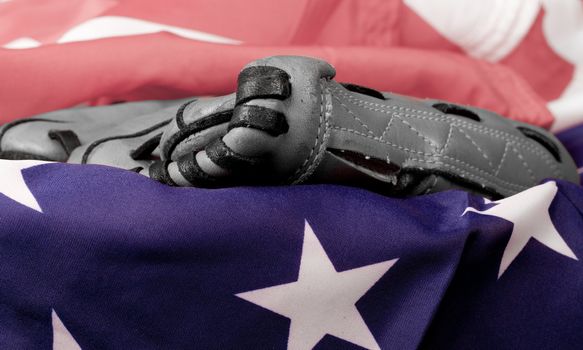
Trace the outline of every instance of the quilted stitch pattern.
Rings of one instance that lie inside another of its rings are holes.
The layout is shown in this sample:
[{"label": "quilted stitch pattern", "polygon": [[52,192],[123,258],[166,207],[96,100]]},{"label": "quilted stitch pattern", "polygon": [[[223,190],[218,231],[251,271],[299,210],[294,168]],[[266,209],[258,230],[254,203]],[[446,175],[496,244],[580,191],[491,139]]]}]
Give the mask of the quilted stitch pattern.
[{"label": "quilted stitch pattern", "polygon": [[[542,179],[535,175],[540,172],[541,166],[546,167],[557,177],[564,176],[552,157],[546,149],[536,142],[521,135],[519,131],[506,130],[480,122],[465,120],[460,117],[446,114],[438,111],[429,111],[430,105],[423,105],[418,108],[401,106],[398,101],[387,100],[383,102],[373,102],[358,94],[346,90],[338,84],[332,82],[327,85],[333,99],[341,108],[343,115],[335,110],[330,122],[330,128],[339,134],[348,134],[373,140],[385,149],[387,159],[393,159],[398,155],[404,157],[403,167],[426,168],[454,172],[459,176],[483,185],[501,189],[506,193],[514,193],[535,185]],[[418,140],[414,145],[406,145],[400,140],[391,140],[388,136],[390,131],[393,136],[412,132]],[[412,120],[422,120],[434,122],[428,127],[442,128],[444,137],[436,138],[434,130],[424,130],[422,123],[411,124]],[[499,154],[494,155],[485,151],[494,147],[490,144],[484,144],[484,140],[478,140],[473,135],[486,135],[491,143],[498,143]],[[369,118],[362,116],[363,113],[386,115],[386,121],[371,123]],[[343,121],[344,114],[358,122],[362,130],[349,127]],[[519,160],[507,165],[508,152],[513,152]],[[517,173],[524,173],[529,175],[515,178],[511,174],[519,168],[523,169]],[[459,145],[471,145],[464,148]]]}]

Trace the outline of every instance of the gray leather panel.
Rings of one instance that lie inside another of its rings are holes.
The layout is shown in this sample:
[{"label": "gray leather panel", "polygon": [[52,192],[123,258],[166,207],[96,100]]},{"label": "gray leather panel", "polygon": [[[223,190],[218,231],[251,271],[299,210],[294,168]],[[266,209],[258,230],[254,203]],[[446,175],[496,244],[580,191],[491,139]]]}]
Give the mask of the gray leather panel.
[{"label": "gray leather panel", "polygon": [[[502,118],[491,112],[469,107],[481,120],[477,121],[461,116],[442,113],[430,106],[439,101],[422,101],[385,94],[387,100],[383,100],[349,91],[333,80],[325,84],[332,101],[332,116],[329,127],[331,135],[328,147],[354,151],[400,165],[404,169],[422,169],[454,174],[480,185],[496,189],[501,195],[509,195],[535,185],[548,176],[577,182],[578,178],[572,161],[566,151],[550,133],[532,126]],[[515,126],[525,127],[538,131],[556,143],[561,153],[562,162],[557,162],[545,147],[522,134]]]},{"label": "gray leather panel", "polygon": [[[421,100],[388,93],[368,95],[366,89],[348,88],[334,81],[335,70],[327,63],[313,58],[280,56],[261,59],[250,63],[247,67],[266,66],[285,71],[289,77],[290,94],[280,99],[271,99],[250,95],[236,105],[236,94],[213,98],[200,99],[179,108],[188,100],[132,103],[102,107],[82,108],[53,112],[1,128],[0,151],[35,155],[57,161],[99,163],[125,168],[148,167],[158,154],[163,160],[174,161],[185,155],[194,153],[204,176],[221,177],[224,184],[241,184],[256,175],[259,184],[338,183],[367,188],[390,195],[415,195],[457,188],[493,197],[509,196],[537,184],[545,178],[558,178],[578,183],[578,176],[574,162],[557,139],[546,130],[504,118],[490,111],[433,100]],[[273,134],[244,126],[227,129],[233,110],[242,106],[261,106],[283,115],[290,129]],[[74,131],[82,144],[68,156],[58,141],[48,138],[48,132],[53,129]],[[228,163],[216,155],[214,163],[206,154],[207,146],[220,137],[234,160]],[[144,146],[156,146],[157,138],[162,134],[159,148],[150,159],[132,159],[131,152]],[[262,166],[250,166],[244,175],[229,168],[229,164],[245,162],[247,159],[261,159]],[[170,162],[170,175],[179,185],[189,183],[176,170],[176,164]],[[254,77],[253,73],[246,77],[246,82],[253,86]],[[270,69],[250,71],[275,71]]]}]

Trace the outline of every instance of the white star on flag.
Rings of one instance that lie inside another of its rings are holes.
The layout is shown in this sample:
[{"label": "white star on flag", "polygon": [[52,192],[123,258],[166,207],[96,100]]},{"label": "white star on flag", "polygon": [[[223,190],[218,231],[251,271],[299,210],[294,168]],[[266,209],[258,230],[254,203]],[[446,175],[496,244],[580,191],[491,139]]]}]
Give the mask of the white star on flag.
[{"label": "white star on flag", "polygon": [[42,213],[42,210],[36,199],[25,182],[22,174],[22,170],[28,168],[38,165],[48,163],[43,161],[23,160],[18,161],[8,160],[0,160],[0,193],[17,202],[32,209]]},{"label": "white star on flag", "polygon": [[291,319],[288,341],[288,350],[312,349],[327,333],[368,349],[381,349],[354,304],[399,260],[395,259],[340,272],[336,270],[309,224],[306,220],[298,281],[237,294],[236,296]]},{"label": "white star on flag", "polygon": [[53,309],[52,314],[53,342],[53,350],[81,350],[81,348],[65,326],[57,314]]},{"label": "white star on flag", "polygon": [[498,278],[500,278],[514,260],[524,248],[528,242],[532,238],[558,253],[578,261],[578,259],[556,229],[550,217],[549,208],[558,190],[555,182],[551,181],[534,187],[507,198],[493,202],[498,205],[482,211],[469,207],[465,210],[462,216],[469,212],[498,217],[509,221],[514,224],[511,236],[504,251],[499,269]]}]

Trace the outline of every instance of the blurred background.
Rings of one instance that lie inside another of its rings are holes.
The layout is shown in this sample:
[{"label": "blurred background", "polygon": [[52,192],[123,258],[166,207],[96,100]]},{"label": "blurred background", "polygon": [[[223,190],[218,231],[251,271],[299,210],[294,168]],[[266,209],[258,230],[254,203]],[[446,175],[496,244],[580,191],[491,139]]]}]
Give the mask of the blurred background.
[{"label": "blurred background", "polygon": [[223,94],[233,92],[237,73],[248,61],[268,55],[289,54],[316,56],[329,61],[337,68],[339,80],[349,81],[382,90],[422,97],[440,98],[491,109],[509,117],[560,131],[579,124],[583,118],[583,1],[579,0],[367,0],[282,0],[0,0],[0,121],[4,122],[52,110],[83,104],[104,104],[123,101]]}]

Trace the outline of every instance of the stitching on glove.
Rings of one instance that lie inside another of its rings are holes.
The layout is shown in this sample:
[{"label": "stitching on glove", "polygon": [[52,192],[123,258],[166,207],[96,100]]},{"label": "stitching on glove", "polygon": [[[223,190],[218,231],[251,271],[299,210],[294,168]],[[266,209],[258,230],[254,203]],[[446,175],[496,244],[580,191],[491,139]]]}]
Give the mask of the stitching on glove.
[{"label": "stitching on glove", "polygon": [[[390,108],[390,109],[402,111],[427,115],[439,117],[443,117],[443,115],[437,113],[420,110],[415,109],[407,107],[390,105],[375,103],[363,100],[347,93],[347,92],[341,90],[337,87],[334,87],[335,92],[338,93],[343,97],[345,97],[353,102],[357,102],[366,106],[371,106],[379,107],[383,109]],[[372,107],[368,107],[369,110]]]},{"label": "stitching on glove", "polygon": [[[395,113],[391,113],[387,126],[380,137],[383,138],[392,123],[393,119],[397,118],[411,130],[420,138],[425,142],[431,146],[436,150],[440,148],[437,144],[430,139],[424,135],[410,124],[403,118],[399,114]],[[376,136],[374,132],[370,130],[369,126],[356,116],[356,114],[348,107],[336,96],[332,93],[332,97],[338,101],[342,108],[358,122],[367,132],[373,136]]]},{"label": "stitching on glove", "polygon": [[[526,151],[529,151],[539,156],[544,160],[546,165],[548,165],[552,169],[555,176],[561,177],[562,172],[557,164],[553,162],[553,160],[550,155],[540,149],[534,148],[533,146],[525,145],[523,141],[516,137],[511,138],[514,140],[509,140],[502,136],[497,135],[493,133],[483,132],[482,130],[476,129],[466,126],[467,129],[477,132],[477,133],[487,135],[501,139],[513,145]],[[536,147],[542,147],[541,145]],[[511,134],[507,136],[512,136]]]},{"label": "stitching on glove", "polygon": [[[485,179],[477,175],[470,173],[452,165],[450,165],[441,161],[430,160],[431,158],[438,159],[442,158],[459,163],[471,169],[484,176],[495,178],[491,181],[496,181],[521,189],[525,189],[525,186],[515,183],[499,179],[485,171],[463,161],[446,155],[427,153],[410,149],[390,142],[390,141],[381,140],[376,137],[372,137],[369,135],[351,129],[333,126],[330,128],[338,130],[352,133],[356,135],[366,137],[382,144],[386,144],[408,153],[417,154],[425,158],[430,158],[425,160],[414,158],[406,158],[409,160],[418,161],[427,163],[443,165],[456,170],[463,171],[467,174],[473,175],[473,177],[489,183],[496,183]],[[501,185],[502,188],[509,189],[509,188]]]},{"label": "stitching on glove", "polygon": [[510,142],[508,142],[505,144],[505,148],[499,164],[494,174],[496,176],[498,176],[504,162],[506,158],[509,148]]},{"label": "stitching on glove", "polygon": [[497,184],[493,181],[483,178],[475,174],[469,172],[465,170],[450,164],[444,163],[440,161],[436,161],[425,159],[409,158],[409,160],[429,164],[436,164],[448,168],[452,169],[454,172],[458,172],[462,178],[466,178],[466,177],[475,179],[475,181],[479,182],[483,182],[488,184],[497,186],[509,192],[513,192],[516,191],[510,188],[513,187],[517,190],[520,191],[524,190],[528,188],[528,186],[521,185],[510,183],[506,181],[497,179],[502,182],[512,187],[507,187],[503,185]]},{"label": "stitching on glove", "polygon": [[380,139],[385,139],[386,141],[386,138],[385,138],[390,129],[391,126],[394,119],[394,115],[391,115],[387,124],[387,125],[383,131],[383,133],[381,135]]},{"label": "stitching on glove", "polygon": [[[405,117],[442,122],[442,123],[453,124],[459,127],[464,127],[485,135],[492,136],[507,141],[508,138],[520,143],[520,146],[534,152],[540,152],[541,155],[549,157],[545,153],[531,146],[524,144],[524,140],[514,135],[501,131],[480,126],[466,122],[457,118],[450,117],[444,114],[438,118],[428,117],[413,114],[399,113],[400,117]],[[378,109],[372,109],[357,103],[354,104],[366,109],[390,115],[396,113],[390,111]],[[429,114],[429,112],[421,111],[416,111],[425,114]],[[394,106],[385,106],[388,108],[395,109]],[[398,108],[401,109],[411,110],[412,109],[400,107]],[[344,95],[346,97],[355,100],[355,98]]]},{"label": "stitching on glove", "polygon": [[[545,158],[546,163],[554,168],[557,168],[556,164],[553,163],[551,156],[544,152],[540,149],[530,145],[524,143],[524,140],[516,136],[495,130],[485,130],[468,125],[455,125],[458,127],[464,126],[467,130],[471,130],[484,135],[490,136],[512,143],[521,148],[527,151],[530,151]],[[542,147],[541,145],[536,147]]]},{"label": "stitching on glove", "polygon": [[389,145],[400,150],[410,153],[418,154],[424,156],[428,156],[432,155],[432,154],[419,151],[408,148],[391,142],[387,140],[380,139],[379,137],[367,134],[351,129],[334,125],[332,124],[331,129],[348,132],[360,136],[366,137],[376,141],[383,144]]},{"label": "stitching on glove", "polygon": [[[331,96],[329,91],[324,84],[325,79],[320,79],[320,112],[319,123],[317,131],[317,136],[313,147],[305,160],[295,173],[290,178],[292,184],[299,184],[306,180],[313,172],[320,162],[325,150],[325,146],[329,137],[329,133],[330,125],[329,120],[331,116],[332,108],[332,103],[331,98],[326,97]],[[310,160],[318,144],[319,147],[315,157],[310,164]],[[324,131],[321,136],[322,126],[324,126]],[[300,175],[297,179],[293,179]]]},{"label": "stitching on glove", "polygon": [[454,126],[455,125],[451,124],[449,126],[449,131],[445,142],[443,146],[439,151],[440,154],[443,154],[448,146],[451,140],[451,137],[453,133]]},{"label": "stitching on glove", "polygon": [[402,117],[398,114],[394,114],[395,118],[396,117],[404,124],[416,134],[425,142],[431,146],[437,151],[440,147],[435,143],[424,135],[410,124]]},{"label": "stitching on glove", "polygon": [[514,147],[512,147],[513,150],[517,155],[522,162],[523,165],[526,169],[530,176],[531,180],[532,183],[536,183],[536,181],[534,175],[534,174],[526,161],[520,152]]},{"label": "stitching on glove", "polygon": [[[336,96],[332,94],[331,96],[336,100],[347,113],[365,129],[369,134],[374,135],[374,132],[371,131],[366,123],[365,123],[351,110]],[[392,117],[391,115],[391,119],[392,121]]]},{"label": "stitching on glove", "polygon": [[[472,123],[444,114],[439,114],[431,112],[414,109],[406,107],[389,105],[385,105],[369,102],[350,95],[344,91],[339,90],[337,87],[334,87],[336,93],[337,93],[342,97],[346,98],[356,105],[369,110],[387,114],[393,114],[394,112],[385,110],[387,109],[408,111],[414,114],[399,113],[400,116],[414,118],[424,120],[429,120],[443,122],[450,124],[455,124],[458,126],[463,126],[469,128],[481,130],[487,134],[494,134],[511,138],[519,142],[523,142],[524,140],[516,136],[500,130],[496,130],[480,125]],[[367,106],[368,105],[373,105],[383,108],[381,109],[374,109]],[[434,117],[428,117],[424,115],[436,116]]]},{"label": "stitching on glove", "polygon": [[[429,120],[441,122],[447,122],[454,125],[459,128],[464,127],[470,130],[510,142],[509,138],[517,143],[514,145],[536,154],[543,158],[545,162],[553,171],[556,176],[561,177],[562,173],[559,168],[552,160],[549,155],[544,152],[540,149],[524,143],[524,140],[516,136],[499,130],[495,130],[479,125],[474,124],[445,115],[403,107],[378,104],[362,100],[356,97],[352,96],[334,86],[335,91],[356,105],[366,109],[390,115],[392,116],[395,113],[384,109],[376,109],[366,106],[371,105],[396,110],[406,110],[415,114],[398,114],[402,116],[424,120]],[[437,118],[418,115],[417,113],[436,116]]]},{"label": "stitching on glove", "polygon": [[490,167],[492,168],[494,167],[493,164],[485,152],[466,132],[464,132],[462,128],[455,126],[457,130],[463,134],[472,144],[481,154],[486,161],[487,161]]},{"label": "stitching on glove", "polygon": [[[525,186],[517,183],[511,182],[496,178],[491,174],[486,171],[476,167],[458,159],[445,155],[443,155],[443,158],[459,163],[475,171],[479,174],[481,174],[485,176],[489,176],[495,178],[495,180],[508,185],[519,187],[526,188]],[[534,183],[533,181],[532,185],[536,185],[535,181]]]}]

